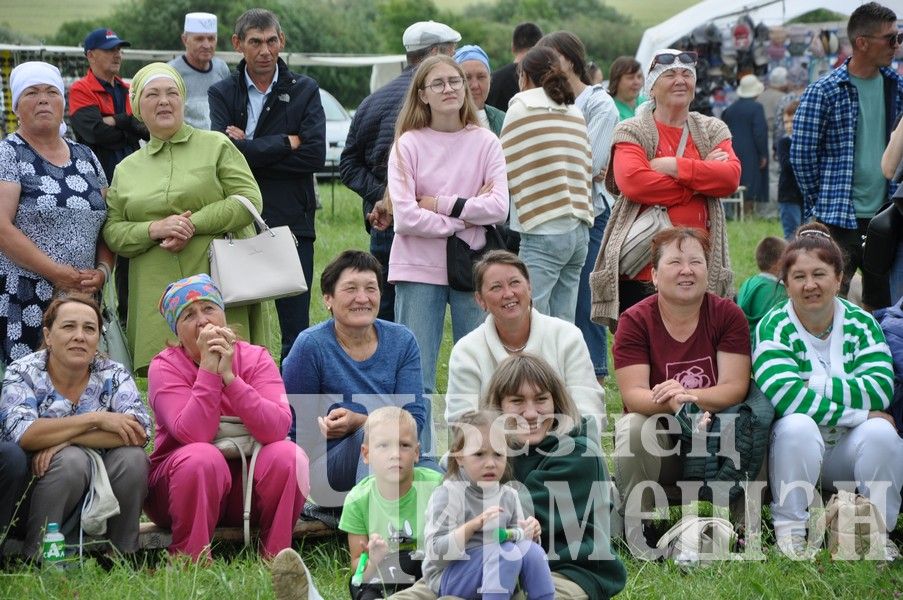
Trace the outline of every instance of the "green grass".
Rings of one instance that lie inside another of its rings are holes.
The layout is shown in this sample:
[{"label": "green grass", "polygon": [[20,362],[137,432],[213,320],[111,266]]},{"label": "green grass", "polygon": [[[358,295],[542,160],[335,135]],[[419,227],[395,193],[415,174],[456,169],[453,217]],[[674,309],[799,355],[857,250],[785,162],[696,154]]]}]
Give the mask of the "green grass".
[{"label": "green grass", "polygon": [[68,0],[64,2],[60,0],[0,0],[0,23],[5,23],[14,31],[32,36],[42,41],[55,34],[63,23],[81,19],[102,19],[111,13],[114,6],[122,0]]},{"label": "green grass", "polygon": [[[870,562],[833,562],[823,551],[814,562],[793,562],[775,555],[766,547],[767,560],[738,560],[722,562],[687,573],[670,564],[644,563],[627,558],[628,584],[619,598],[631,599],[746,598],[898,598],[903,596],[903,568],[887,567]],[[43,600],[149,598],[180,600],[273,598],[268,571],[254,553],[232,545],[214,547],[214,563],[200,567],[181,562],[170,565],[162,551],[145,556],[146,564],[137,569],[118,564],[108,573],[93,561],[64,573],[49,573],[18,566],[0,574],[0,599],[36,599]],[[346,247],[366,249],[368,239],[361,225],[360,200],[340,185],[336,186],[335,203],[331,202],[329,183],[321,187],[322,210],[317,215],[316,274],[320,273],[327,262]],[[342,537],[300,543],[298,547],[326,600],[347,599],[347,581],[350,576],[347,552]],[[728,226],[736,283],[755,273],[754,246],[765,235],[781,235],[778,221],[750,219],[744,223],[730,222]],[[606,383],[610,430],[621,409],[621,401],[612,377]],[[327,318],[316,279],[313,283],[312,323]],[[445,390],[450,335],[448,328],[440,357],[439,389]]]}]

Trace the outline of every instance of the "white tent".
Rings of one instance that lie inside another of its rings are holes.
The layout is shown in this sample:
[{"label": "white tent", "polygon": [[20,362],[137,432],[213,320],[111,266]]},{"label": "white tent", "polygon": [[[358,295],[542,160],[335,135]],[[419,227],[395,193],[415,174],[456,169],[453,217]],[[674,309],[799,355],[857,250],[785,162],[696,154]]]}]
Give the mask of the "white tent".
[{"label": "white tent", "polygon": [[[650,28],[645,31],[635,56],[642,66],[646,68],[656,50],[669,47],[680,38],[691,33],[698,26],[712,21],[719,25],[727,21],[734,20],[741,15],[748,14],[754,23],[764,22],[768,26],[781,25],[794,18],[817,9],[825,9],[848,15],[866,1],[860,0],[703,0],[681,12],[660,24]],[[892,9],[899,18],[903,18],[903,0],[881,0],[882,4]]]}]

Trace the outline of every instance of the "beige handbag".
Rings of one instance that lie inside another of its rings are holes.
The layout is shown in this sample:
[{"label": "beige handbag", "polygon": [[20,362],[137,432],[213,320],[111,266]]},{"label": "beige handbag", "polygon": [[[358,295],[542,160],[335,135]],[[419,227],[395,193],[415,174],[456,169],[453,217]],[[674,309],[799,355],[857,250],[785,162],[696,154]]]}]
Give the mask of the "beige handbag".
[{"label": "beige handbag", "polygon": [[[629,229],[619,255],[619,272],[633,278],[651,261],[652,255],[651,240],[658,232],[672,227],[666,206],[652,205],[638,215]],[[675,156],[679,157],[683,156],[689,134],[689,127],[685,124]]]},{"label": "beige handbag", "polygon": [[218,430],[212,443],[228,459],[240,458],[242,463],[243,515],[244,545],[250,544],[250,517],[252,498],[253,478],[258,454],[262,446],[250,433],[239,417],[221,416]]},{"label": "beige handbag", "polygon": [[621,251],[619,259],[619,272],[633,278],[651,261],[652,256],[651,241],[655,234],[672,226],[666,207],[654,205],[640,213],[634,221],[629,230]]},{"label": "beige handbag", "polygon": [[850,491],[840,490],[831,497],[827,504],[825,513],[828,538],[828,548],[833,558],[844,560],[867,558],[884,559],[884,542],[882,537],[886,530],[884,519],[876,506],[863,496]]},{"label": "beige handbag", "polygon": [[245,239],[237,239],[228,233],[224,239],[214,239],[209,247],[210,274],[222,294],[226,307],[239,306],[301,294],[309,290],[297,251],[297,241],[288,226],[269,228],[257,210],[247,198],[236,194],[236,199],[251,213],[260,230],[258,235]]}]

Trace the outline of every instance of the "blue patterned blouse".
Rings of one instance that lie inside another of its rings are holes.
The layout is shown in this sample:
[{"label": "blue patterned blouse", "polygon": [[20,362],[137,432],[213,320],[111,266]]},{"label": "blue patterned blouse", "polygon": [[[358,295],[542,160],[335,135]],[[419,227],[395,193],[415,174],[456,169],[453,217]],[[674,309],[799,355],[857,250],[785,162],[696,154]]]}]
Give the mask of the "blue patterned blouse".
[{"label": "blue patterned blouse", "polygon": [[132,376],[122,365],[100,355],[96,357],[90,366],[89,382],[78,403],[74,404],[55,390],[46,367],[47,359],[47,350],[41,350],[15,361],[8,366],[0,395],[0,440],[18,443],[25,432],[38,418],[59,418],[101,411],[116,412],[133,415],[143,427],[149,441],[151,432],[151,420]]}]

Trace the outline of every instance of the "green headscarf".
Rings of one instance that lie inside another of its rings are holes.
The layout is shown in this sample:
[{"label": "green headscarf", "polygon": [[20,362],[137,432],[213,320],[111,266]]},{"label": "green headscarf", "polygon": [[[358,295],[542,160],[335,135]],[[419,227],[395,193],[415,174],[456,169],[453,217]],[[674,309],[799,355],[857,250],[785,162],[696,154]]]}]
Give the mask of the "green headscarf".
[{"label": "green headscarf", "polygon": [[171,79],[175,82],[183,101],[185,100],[187,94],[184,82],[180,74],[172,67],[167,64],[159,62],[155,62],[147,65],[139,70],[132,79],[132,83],[130,89],[130,100],[132,111],[134,116],[143,122],[140,112],[140,100],[144,87],[151,81],[160,77],[166,77]]}]

